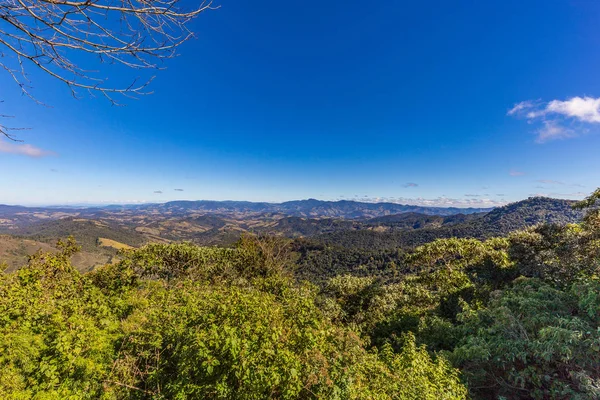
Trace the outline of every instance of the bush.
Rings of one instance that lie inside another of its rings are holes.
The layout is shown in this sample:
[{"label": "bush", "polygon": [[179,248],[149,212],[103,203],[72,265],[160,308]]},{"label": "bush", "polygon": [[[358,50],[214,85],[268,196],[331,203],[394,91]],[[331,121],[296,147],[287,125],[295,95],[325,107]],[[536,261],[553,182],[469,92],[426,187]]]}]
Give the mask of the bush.
[{"label": "bush", "polygon": [[[318,307],[317,291],[311,285],[298,285],[280,268],[278,259],[259,246],[234,249],[199,248],[188,244],[152,245],[128,253],[120,264],[106,266],[92,273],[81,274],[70,265],[69,257],[77,248],[69,241],[58,254],[37,254],[28,265],[15,273],[0,275],[0,399],[147,399],[190,399],[194,398],[251,399],[275,398],[284,399],[326,398],[331,399],[463,399],[467,393],[456,372],[442,357],[433,360],[411,337],[406,337],[398,354],[385,347],[381,352],[366,349],[364,340],[350,328],[333,323]],[[257,261],[256,266],[243,264],[249,260]]]}]

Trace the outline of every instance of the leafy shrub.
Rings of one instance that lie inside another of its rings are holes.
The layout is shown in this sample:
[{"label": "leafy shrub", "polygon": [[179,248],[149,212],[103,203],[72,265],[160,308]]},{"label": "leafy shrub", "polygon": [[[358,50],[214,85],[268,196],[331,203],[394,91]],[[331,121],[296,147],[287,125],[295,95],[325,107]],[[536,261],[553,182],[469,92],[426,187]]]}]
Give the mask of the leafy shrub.
[{"label": "leafy shrub", "polygon": [[[69,258],[77,248],[71,240],[56,254],[39,254],[31,259],[29,265],[14,273],[0,275],[0,399],[147,399],[235,398],[240,399],[278,398],[283,399],[328,398],[335,399],[463,399],[467,391],[460,382],[457,371],[442,358],[432,359],[424,348],[416,346],[413,338],[406,337],[398,354],[388,348],[368,350],[364,341],[353,331],[328,319],[318,305],[316,289],[309,285],[298,285],[284,273],[279,273],[281,259],[264,244],[243,245],[236,249],[198,248],[188,244],[152,245],[128,253],[120,264],[109,265],[89,274],[81,274],[70,265]],[[256,266],[243,265],[249,260],[257,261]]]},{"label": "leafy shrub", "polygon": [[600,288],[599,282],[575,284],[563,291],[539,280],[531,278],[522,278],[517,280],[511,288],[494,296],[487,307],[476,312],[466,311],[460,316],[464,323],[459,327],[463,338],[452,354],[452,358],[466,375],[470,387],[477,398],[496,398],[501,395],[513,399],[597,399],[600,395]]}]

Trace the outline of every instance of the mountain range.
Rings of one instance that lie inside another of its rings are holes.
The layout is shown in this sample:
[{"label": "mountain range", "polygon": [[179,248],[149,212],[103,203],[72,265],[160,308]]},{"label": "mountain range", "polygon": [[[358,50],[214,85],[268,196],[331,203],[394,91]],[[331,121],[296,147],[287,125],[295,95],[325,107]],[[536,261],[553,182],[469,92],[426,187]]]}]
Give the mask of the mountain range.
[{"label": "mountain range", "polygon": [[82,270],[111,261],[122,247],[136,247],[149,242],[189,241],[201,245],[231,245],[245,232],[283,236],[294,239],[305,238],[312,242],[348,248],[379,249],[410,248],[438,238],[451,237],[470,237],[483,238],[505,234],[511,231],[544,222],[555,223],[571,223],[581,219],[581,211],[573,210],[571,201],[539,197],[535,197],[494,209],[469,208],[465,209],[412,206],[389,203],[368,203],[349,201],[321,201],[313,199],[280,203],[261,203],[230,201],[178,201],[161,204],[117,205],[102,207],[40,207],[0,206],[0,235],[0,259],[14,267],[21,265],[25,256],[32,253],[36,247],[43,248],[54,245],[58,239],[73,235],[83,247],[77,264]]},{"label": "mountain range", "polygon": [[208,213],[238,216],[264,214],[281,214],[289,216],[321,218],[322,217],[353,219],[362,219],[410,212],[428,215],[437,215],[446,216],[460,213],[467,214],[487,212],[492,208],[481,208],[431,207],[390,203],[374,203],[343,200],[339,201],[325,201],[313,199],[308,199],[278,203],[235,201],[213,201],[209,200],[189,201],[173,201],[159,204],[121,205],[114,205],[87,207],[54,206],[50,207],[32,207],[0,205],[0,217],[5,218],[10,217],[24,221],[33,220],[38,217],[43,219],[68,216],[84,216],[88,217],[115,214],[113,213],[138,214],[160,213],[164,215],[181,216],[202,213]]}]

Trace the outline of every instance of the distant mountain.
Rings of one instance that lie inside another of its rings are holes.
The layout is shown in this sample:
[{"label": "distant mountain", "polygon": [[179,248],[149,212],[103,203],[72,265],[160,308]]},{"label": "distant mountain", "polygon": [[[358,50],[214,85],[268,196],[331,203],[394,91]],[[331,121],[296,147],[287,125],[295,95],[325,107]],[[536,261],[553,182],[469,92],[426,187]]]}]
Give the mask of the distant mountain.
[{"label": "distant mountain", "polygon": [[495,209],[481,217],[481,223],[489,227],[489,229],[500,234],[504,234],[517,229],[541,223],[550,223],[563,224],[572,223],[580,221],[583,216],[583,211],[573,209],[573,205],[576,201],[555,199],[544,197],[533,197],[526,200],[513,203]]},{"label": "distant mountain", "polygon": [[110,219],[119,220],[136,217],[160,215],[171,218],[192,218],[209,214],[238,220],[265,215],[268,218],[273,216],[311,218],[315,219],[326,218],[362,220],[391,215],[406,213],[414,213],[426,215],[449,216],[459,214],[467,215],[491,211],[491,208],[461,208],[427,207],[389,203],[369,203],[354,201],[325,201],[310,199],[279,203],[254,202],[240,201],[175,201],[159,204],[114,205],[86,207],[68,207],[64,206],[42,207],[31,207],[0,205],[0,233],[11,233],[27,225],[34,225],[41,221],[55,220],[68,217],[94,219]]},{"label": "distant mountain", "polygon": [[292,238],[301,237],[308,237],[323,233],[339,231],[340,230],[359,229],[364,226],[358,222],[341,219],[325,218],[316,219],[297,217],[285,217],[280,219],[275,224],[260,229],[261,233],[269,233],[276,234]]},{"label": "distant mountain", "polygon": [[438,227],[462,223],[479,218],[487,213],[458,214],[447,216],[419,214],[421,213],[408,212],[408,213],[397,214],[373,218],[366,221],[367,226],[382,226],[399,229],[439,228]]},{"label": "distant mountain", "polygon": [[541,223],[567,224],[580,221],[583,216],[583,212],[572,208],[574,201],[539,197],[535,197],[497,208],[487,213],[465,215],[461,214],[445,217],[414,214],[404,214],[380,217],[368,220],[365,225],[372,229],[347,230],[323,234],[315,237],[315,240],[330,244],[336,244],[344,247],[355,248],[383,249],[406,248],[417,246],[439,238],[445,238],[456,237],[465,238],[469,237],[483,239],[495,236],[501,236],[513,231],[518,230]]},{"label": "distant mountain", "polygon": [[[190,241],[200,245],[231,245],[245,232],[276,235],[305,240],[318,246],[352,249],[360,260],[372,251],[406,249],[440,238],[459,237],[485,238],[504,235],[511,231],[544,222],[561,224],[579,221],[583,212],[571,209],[572,201],[536,197],[485,212],[478,209],[431,208],[384,203],[365,203],[348,201],[330,202],[315,200],[296,201],[277,204],[227,201],[181,201],[157,204],[84,208],[31,208],[16,206],[0,206],[0,233],[9,234],[0,243],[0,258],[8,260],[11,267],[22,263],[26,255],[40,246],[53,246],[57,239],[73,235],[82,246],[83,251],[74,262],[81,270],[108,262],[116,256],[116,249],[128,246],[136,247],[148,242]],[[418,210],[439,214],[427,214]]]},{"label": "distant mountain", "polygon": [[140,205],[136,209],[148,211],[154,210],[176,214],[202,213],[207,212],[223,214],[264,213],[277,213],[295,217],[361,219],[410,212],[428,215],[439,215],[444,216],[462,213],[467,214],[487,212],[492,208],[458,208],[430,207],[407,205],[392,203],[369,203],[345,200],[337,201],[324,201],[313,199],[292,201],[280,203],[259,203],[240,201],[177,201],[158,204]]}]

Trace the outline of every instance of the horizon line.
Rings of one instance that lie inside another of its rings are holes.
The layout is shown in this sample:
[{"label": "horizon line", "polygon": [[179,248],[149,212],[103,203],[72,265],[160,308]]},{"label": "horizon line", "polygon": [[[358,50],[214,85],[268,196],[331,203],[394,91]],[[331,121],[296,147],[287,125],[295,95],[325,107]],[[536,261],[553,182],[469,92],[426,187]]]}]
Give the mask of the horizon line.
[{"label": "horizon line", "polygon": [[[314,201],[329,203],[349,202],[367,204],[390,204],[404,206],[445,209],[451,208],[462,209],[491,209],[503,206],[509,204],[533,198],[541,198],[558,199],[554,197],[536,195],[518,200],[501,202],[495,205],[483,205],[479,206],[471,204],[459,205],[441,205],[415,204],[385,200],[381,201],[374,201],[355,199],[322,200],[314,198],[299,199],[282,201],[265,201],[233,200],[229,199],[225,200],[198,199],[194,200],[184,199],[180,199],[164,201],[132,201],[114,202],[110,201],[100,202],[49,203],[0,203],[1,206],[32,208],[97,208],[105,208],[113,206],[130,206],[161,205],[176,202],[204,202],[227,203],[237,202],[242,203],[278,205],[291,202]],[[572,199],[559,199],[560,200],[577,201]],[[438,199],[450,199],[445,196]]]}]

